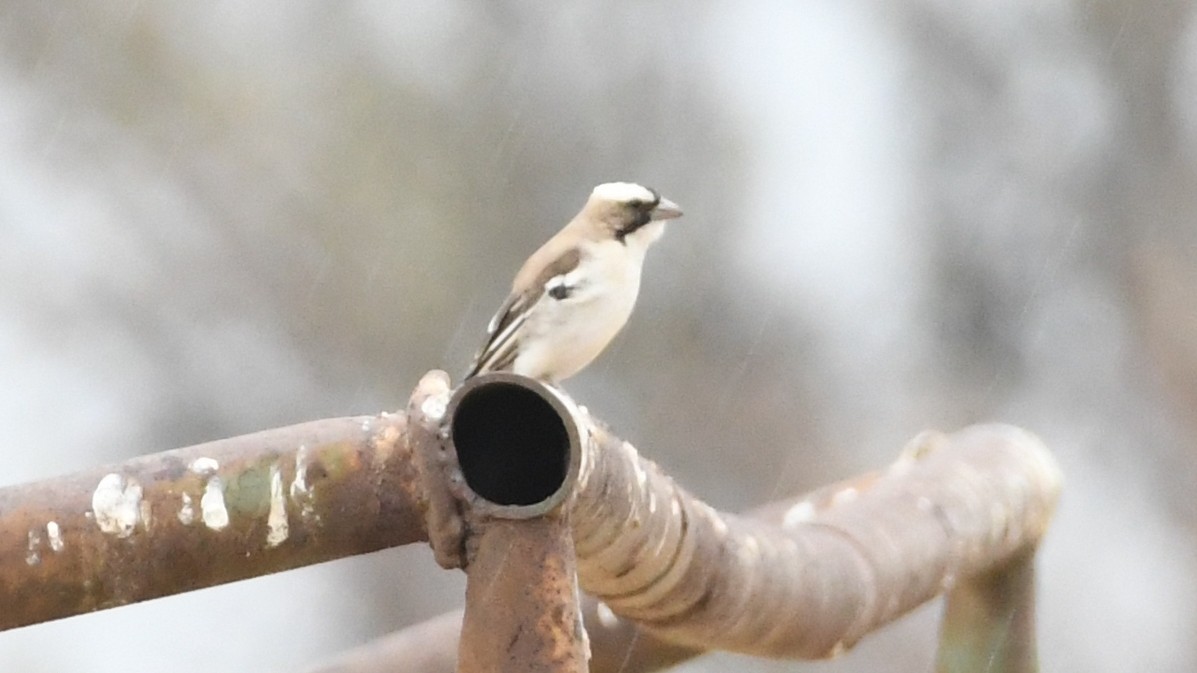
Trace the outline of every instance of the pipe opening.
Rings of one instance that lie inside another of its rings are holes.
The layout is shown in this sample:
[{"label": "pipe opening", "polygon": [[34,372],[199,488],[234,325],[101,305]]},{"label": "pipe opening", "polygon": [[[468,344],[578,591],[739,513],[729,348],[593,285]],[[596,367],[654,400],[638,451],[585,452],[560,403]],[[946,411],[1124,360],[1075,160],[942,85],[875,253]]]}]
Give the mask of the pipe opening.
[{"label": "pipe opening", "polygon": [[562,487],[569,471],[570,437],[561,415],[549,402],[536,392],[520,385],[506,382],[490,382],[467,391],[457,403],[452,419],[451,436],[466,483],[476,494],[489,501],[501,505],[525,506],[545,501]]}]

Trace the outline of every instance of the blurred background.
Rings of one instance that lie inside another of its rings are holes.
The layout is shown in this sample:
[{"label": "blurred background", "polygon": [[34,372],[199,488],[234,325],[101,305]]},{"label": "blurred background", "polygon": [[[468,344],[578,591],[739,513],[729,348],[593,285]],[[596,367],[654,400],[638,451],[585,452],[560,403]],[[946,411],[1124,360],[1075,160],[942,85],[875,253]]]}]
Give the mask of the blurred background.
[{"label": "blurred background", "polygon": [[[1197,6],[1185,1],[806,0],[750,3],[305,2],[0,2],[0,485],[43,478],[142,454],[311,419],[398,409],[429,367],[462,372],[521,260],[575,213],[597,182],[642,181],[683,205],[687,214],[650,253],[638,312],[610,351],[566,388],[692,490],[720,508],[740,510],[888,463],[917,431],[998,419],[1035,430],[1056,452],[1067,478],[1063,502],[1041,555],[1039,626],[1044,671],[1197,670]],[[25,672],[246,670],[288,672],[463,603],[463,576],[438,569],[427,549],[411,547],[0,634],[0,669]],[[719,654],[686,665],[682,671],[930,671],[940,606],[930,604],[830,663],[777,663]]]}]

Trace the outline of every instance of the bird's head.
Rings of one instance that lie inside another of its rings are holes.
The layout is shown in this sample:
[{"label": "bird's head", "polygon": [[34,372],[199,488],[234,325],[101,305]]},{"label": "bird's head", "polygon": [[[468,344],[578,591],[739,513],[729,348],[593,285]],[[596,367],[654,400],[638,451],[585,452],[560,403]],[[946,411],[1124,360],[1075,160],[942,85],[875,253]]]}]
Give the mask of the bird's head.
[{"label": "bird's head", "polygon": [[634,243],[646,247],[663,233],[664,221],[680,217],[683,213],[677,205],[654,190],[635,183],[615,182],[602,184],[594,188],[584,209],[582,215],[601,226],[606,234],[625,244]]}]

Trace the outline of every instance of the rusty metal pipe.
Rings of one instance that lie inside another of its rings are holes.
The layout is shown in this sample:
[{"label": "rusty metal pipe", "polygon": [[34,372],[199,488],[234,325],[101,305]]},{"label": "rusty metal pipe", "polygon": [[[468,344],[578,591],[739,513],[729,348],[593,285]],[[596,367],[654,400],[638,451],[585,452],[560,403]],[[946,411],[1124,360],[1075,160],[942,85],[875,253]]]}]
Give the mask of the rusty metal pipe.
[{"label": "rusty metal pipe", "polygon": [[487,671],[586,672],[589,650],[581,618],[573,540],[565,506],[572,497],[581,467],[583,446],[570,401],[546,386],[527,386],[521,377],[502,373],[479,376],[464,383],[449,400],[443,431],[457,463],[448,465],[465,524],[464,565],[467,575],[466,605],[461,631],[457,671],[464,673]]},{"label": "rusty metal pipe", "polygon": [[[668,641],[695,648],[730,650],[769,657],[822,658],[842,652],[865,635],[953,586],[958,579],[987,573],[1034,547],[1046,529],[1060,488],[1060,474],[1049,452],[1033,435],[1009,426],[975,426],[950,436],[927,432],[914,440],[890,469],[831,487],[781,508],[767,508],[751,518],[718,512],[680,488],[660,468],[578,410],[558,389],[508,374],[499,398],[526,387],[525,397],[559,400],[560,424],[583,440],[577,491],[569,507],[581,586],[619,614]],[[497,415],[517,424],[524,415],[512,406]],[[446,423],[455,423],[451,409]]]},{"label": "rusty metal pipe", "polygon": [[[499,643],[483,631],[505,618],[486,604],[499,596],[521,621],[547,615],[534,642],[511,670],[535,658],[541,670],[580,670],[586,660],[572,576],[575,558],[582,585],[606,603],[595,608],[607,626],[619,631],[624,619],[666,641],[697,650],[727,649],[767,656],[818,657],[839,652],[870,631],[945,590],[950,596],[945,626],[945,649],[995,625],[993,614],[1018,615],[1018,649],[1008,654],[1034,666],[1032,554],[1046,529],[1060,488],[1060,474],[1049,452],[1029,433],[1007,426],[974,426],[950,435],[920,434],[890,468],[756,510],[745,518],[713,511],[575,406],[559,391],[510,374],[466,382],[450,405],[447,376],[437,371],[422,379],[407,414],[319,421],[139,458],[114,467],[0,491],[0,628],[11,628],[429,538],[442,564],[468,567],[474,621],[463,639],[477,646],[469,670],[492,669]],[[474,398],[473,420],[454,426],[464,395],[485,384],[502,394]],[[472,434],[484,442],[461,452],[465,472],[445,440],[465,441]],[[513,460],[536,477],[519,484],[503,476]],[[541,436],[556,437],[542,454],[521,452]],[[1013,592],[1024,597],[1004,608],[998,599]],[[500,424],[480,432],[471,429],[479,419]],[[941,670],[951,670],[952,656],[941,652]],[[535,418],[540,430],[529,432],[525,418]],[[506,575],[513,559],[523,575]]]},{"label": "rusty metal pipe", "polygon": [[[770,558],[773,570],[753,570],[751,552],[726,554],[711,561],[707,586],[714,593],[726,573],[759,573],[769,581],[755,586],[778,593],[780,600],[749,598],[731,605],[764,612],[764,624],[800,633],[799,642],[832,642],[854,624],[857,632],[875,627],[942,591],[948,594],[937,669],[943,673],[977,670],[1000,660],[1007,671],[1032,671],[1035,667],[1033,552],[1045,529],[1060,483],[1052,458],[1034,436],[1008,426],[974,426],[953,434],[924,433],[911,441],[893,466],[758,508],[740,517],[723,514],[707,521],[727,527],[705,533],[749,549],[748,534],[809,557]],[[592,647],[591,670],[630,673],[658,670],[711,649],[726,648],[732,638],[741,650],[777,654],[752,643],[753,631],[737,625],[729,634],[701,642],[687,631],[717,617],[684,614],[669,628],[616,615],[607,604],[584,599],[583,609]],[[583,492],[573,501],[573,519],[602,519],[597,506],[637,513],[614,515],[603,535],[585,546],[586,563],[596,564],[606,546],[625,545],[643,550],[644,557],[613,566],[617,569],[656,564],[665,555],[667,568],[684,560],[679,554],[672,561],[655,546],[620,541],[648,525],[653,512],[674,512],[671,499],[637,507],[666,478],[646,460],[636,460],[645,484],[633,487],[639,476],[621,486],[636,495],[619,497],[614,477],[603,475],[602,461],[632,455],[630,447],[596,429],[595,438],[613,458],[587,457]],[[412,647],[413,639],[399,634],[320,671],[352,673],[405,669],[436,651],[441,665],[422,669],[428,673],[452,671],[449,654],[457,649],[459,617],[445,616],[422,632],[421,647]],[[618,572],[590,566],[582,570],[582,582],[617,587]],[[668,570],[646,589],[606,597],[618,611],[622,601],[638,599],[669,578]],[[694,610],[727,610],[726,592],[703,599]],[[771,585],[773,575],[789,568],[793,578]],[[802,646],[785,656],[810,657],[810,649]],[[661,589],[659,603],[670,605],[671,594]],[[863,607],[845,614],[837,603]],[[675,646],[661,636],[693,645]],[[605,489],[610,496],[605,500],[595,497]]]},{"label": "rusty metal pipe", "polygon": [[136,458],[124,463],[74,475],[0,489],[0,630],[32,624],[262,575],[426,539],[421,491],[409,455],[404,415],[331,419],[277,429]]},{"label": "rusty metal pipe", "polygon": [[843,652],[865,635],[954,586],[958,579],[987,573],[1034,549],[1047,527],[1060,489],[1060,474],[1050,454],[1035,437],[1010,426],[974,426],[953,435],[928,433],[917,438],[892,467],[750,518],[717,512],[680,488],[654,464],[638,456],[631,446],[594,427],[595,457],[572,514],[582,587],[606,602],[612,610],[665,639],[684,645],[784,658],[823,658]]}]

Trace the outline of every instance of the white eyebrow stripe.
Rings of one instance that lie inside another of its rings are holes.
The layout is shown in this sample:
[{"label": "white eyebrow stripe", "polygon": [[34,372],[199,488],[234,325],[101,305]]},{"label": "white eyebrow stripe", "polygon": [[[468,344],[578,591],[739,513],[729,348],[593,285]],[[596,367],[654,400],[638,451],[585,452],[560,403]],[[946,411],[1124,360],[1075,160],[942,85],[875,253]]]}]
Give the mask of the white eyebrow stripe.
[{"label": "white eyebrow stripe", "polygon": [[653,202],[656,198],[652,191],[645,187],[636,183],[615,182],[598,185],[594,189],[592,195],[601,199],[623,203],[639,200],[649,203]]}]

